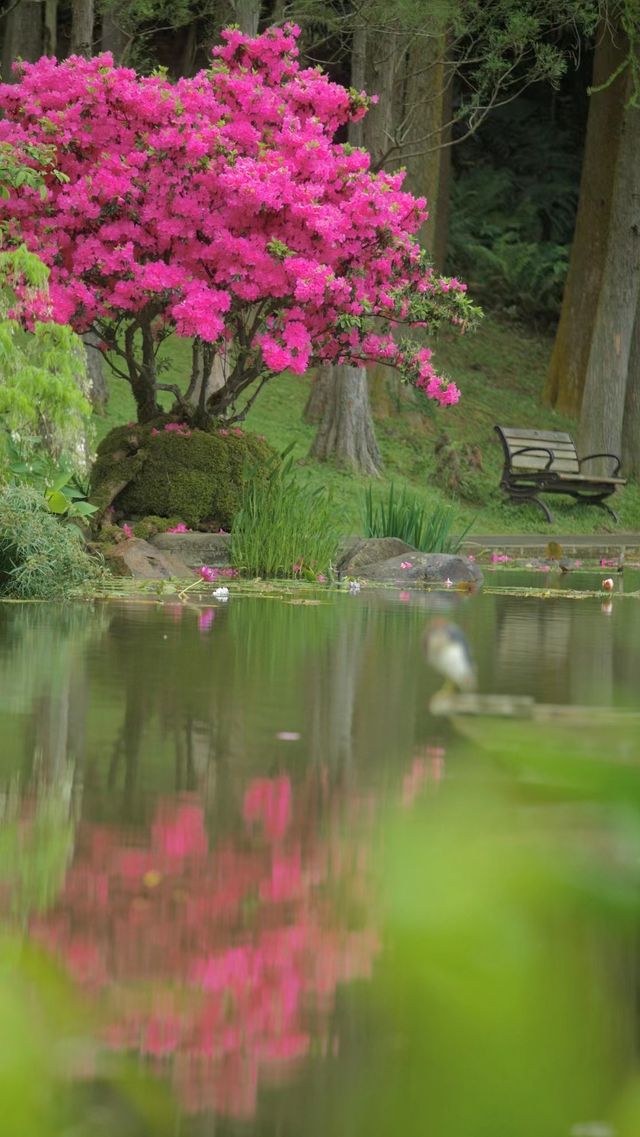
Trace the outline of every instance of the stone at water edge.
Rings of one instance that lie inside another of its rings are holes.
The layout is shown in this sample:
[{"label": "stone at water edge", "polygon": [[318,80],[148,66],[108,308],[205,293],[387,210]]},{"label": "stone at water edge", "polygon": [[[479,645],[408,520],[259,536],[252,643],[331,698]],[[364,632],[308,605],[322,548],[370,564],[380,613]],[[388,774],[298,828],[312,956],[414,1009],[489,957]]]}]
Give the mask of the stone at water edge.
[{"label": "stone at water edge", "polygon": [[188,533],[165,533],[157,534],[150,538],[149,543],[171,562],[180,561],[190,569],[198,569],[203,565],[223,567],[231,565],[231,537],[227,534],[192,532]]},{"label": "stone at water edge", "polygon": [[172,566],[159,550],[153,548],[146,540],[134,538],[129,540],[125,540],[114,546],[104,552],[106,562],[116,576],[126,576],[138,579],[168,579],[177,575]]},{"label": "stone at water edge", "polygon": [[[450,582],[454,585],[460,583],[471,583],[481,587],[483,580],[483,575],[476,563],[462,556],[448,554],[424,553],[409,550],[404,554],[373,564],[365,565],[358,570],[358,575],[364,579],[401,585]],[[401,565],[411,565],[404,569]]]},{"label": "stone at water edge", "polygon": [[391,558],[403,557],[409,560],[414,553],[418,555],[413,547],[400,539],[392,538],[367,538],[350,540],[340,549],[336,566],[337,571],[344,575],[361,575],[360,570],[362,566],[374,565],[381,561],[385,562]]}]

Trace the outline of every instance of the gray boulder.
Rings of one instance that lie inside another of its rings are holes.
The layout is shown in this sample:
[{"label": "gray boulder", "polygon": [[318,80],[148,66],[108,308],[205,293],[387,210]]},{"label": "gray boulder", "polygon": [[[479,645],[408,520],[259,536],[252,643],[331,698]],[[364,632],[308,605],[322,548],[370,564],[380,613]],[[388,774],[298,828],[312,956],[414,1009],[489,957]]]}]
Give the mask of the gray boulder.
[{"label": "gray boulder", "polygon": [[412,546],[397,538],[366,538],[351,540],[346,543],[344,548],[340,551],[336,567],[338,572],[344,575],[365,575],[360,572],[362,566],[370,566],[381,562],[385,562],[392,558],[410,559],[409,554],[413,555],[416,551]]},{"label": "gray boulder", "polygon": [[177,575],[170,563],[159,550],[155,549],[145,540],[136,538],[123,541],[105,552],[105,557],[109,566],[115,575],[132,577],[138,579],[168,579]]},{"label": "gray boulder", "polygon": [[[365,564],[357,570],[360,578],[382,582],[410,585],[451,582],[452,584],[469,583],[479,586],[483,584],[483,576],[476,563],[462,556],[432,553],[424,553],[408,550],[404,555],[392,557],[374,564]],[[402,568],[402,563],[410,563],[411,568]]]},{"label": "gray boulder", "polygon": [[204,565],[221,567],[231,565],[231,537],[227,534],[213,534],[197,532],[190,533],[166,533],[158,534],[150,538],[150,544],[176,566],[180,563],[190,571]]}]

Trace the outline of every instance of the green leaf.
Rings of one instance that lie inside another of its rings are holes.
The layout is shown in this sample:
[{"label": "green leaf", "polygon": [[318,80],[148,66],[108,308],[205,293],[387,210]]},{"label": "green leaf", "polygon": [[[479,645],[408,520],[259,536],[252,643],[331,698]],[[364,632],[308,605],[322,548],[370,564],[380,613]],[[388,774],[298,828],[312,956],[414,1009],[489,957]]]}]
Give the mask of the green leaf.
[{"label": "green leaf", "polygon": [[66,496],[60,490],[50,492],[45,495],[49,511],[55,514],[60,515],[67,513],[69,508],[69,502]]}]

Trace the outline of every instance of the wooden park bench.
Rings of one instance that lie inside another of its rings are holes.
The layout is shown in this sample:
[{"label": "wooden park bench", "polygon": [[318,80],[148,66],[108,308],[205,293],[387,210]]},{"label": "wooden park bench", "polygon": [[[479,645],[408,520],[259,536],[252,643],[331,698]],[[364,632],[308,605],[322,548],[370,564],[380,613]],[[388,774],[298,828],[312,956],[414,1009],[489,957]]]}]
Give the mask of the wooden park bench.
[{"label": "wooden park bench", "polygon": [[[568,433],[521,428],[517,429],[496,425],[495,429],[500,438],[504,453],[504,465],[500,485],[513,502],[534,502],[543,512],[548,522],[553,522],[553,515],[545,503],[539,498],[539,494],[563,494],[571,496],[578,502],[595,505],[605,510],[618,522],[618,515],[604,500],[626,483],[626,479],[618,477],[622,461],[614,454],[592,454],[579,459],[574,442]],[[584,464],[599,458],[610,458],[615,465],[610,476],[594,476],[582,472]]]}]

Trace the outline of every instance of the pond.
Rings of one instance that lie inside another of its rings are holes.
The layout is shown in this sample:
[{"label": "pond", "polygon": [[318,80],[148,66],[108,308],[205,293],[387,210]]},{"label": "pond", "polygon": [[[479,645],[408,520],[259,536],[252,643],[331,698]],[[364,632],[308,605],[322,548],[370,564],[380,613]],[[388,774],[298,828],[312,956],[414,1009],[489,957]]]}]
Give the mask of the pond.
[{"label": "pond", "polygon": [[[332,1137],[401,1133],[443,1137],[604,1137],[640,1133],[637,1075],[638,871],[640,860],[640,727],[627,712],[639,709],[640,611],[632,572],[617,580],[613,597],[568,598],[567,589],[594,589],[595,577],[559,579],[542,595],[522,594],[517,585],[541,585],[540,577],[495,573],[479,596],[450,592],[276,590],[257,595],[233,588],[228,602],[127,601],[68,606],[6,604],[0,607],[0,895],[5,936],[0,943],[0,1083],[9,1135],[149,1134]],[[428,710],[440,682],[421,657],[421,631],[440,612],[464,628],[477,663],[481,693],[530,694],[540,703],[584,708],[568,726],[485,719],[447,721]],[[622,725],[592,726],[593,707],[615,708]]]}]

